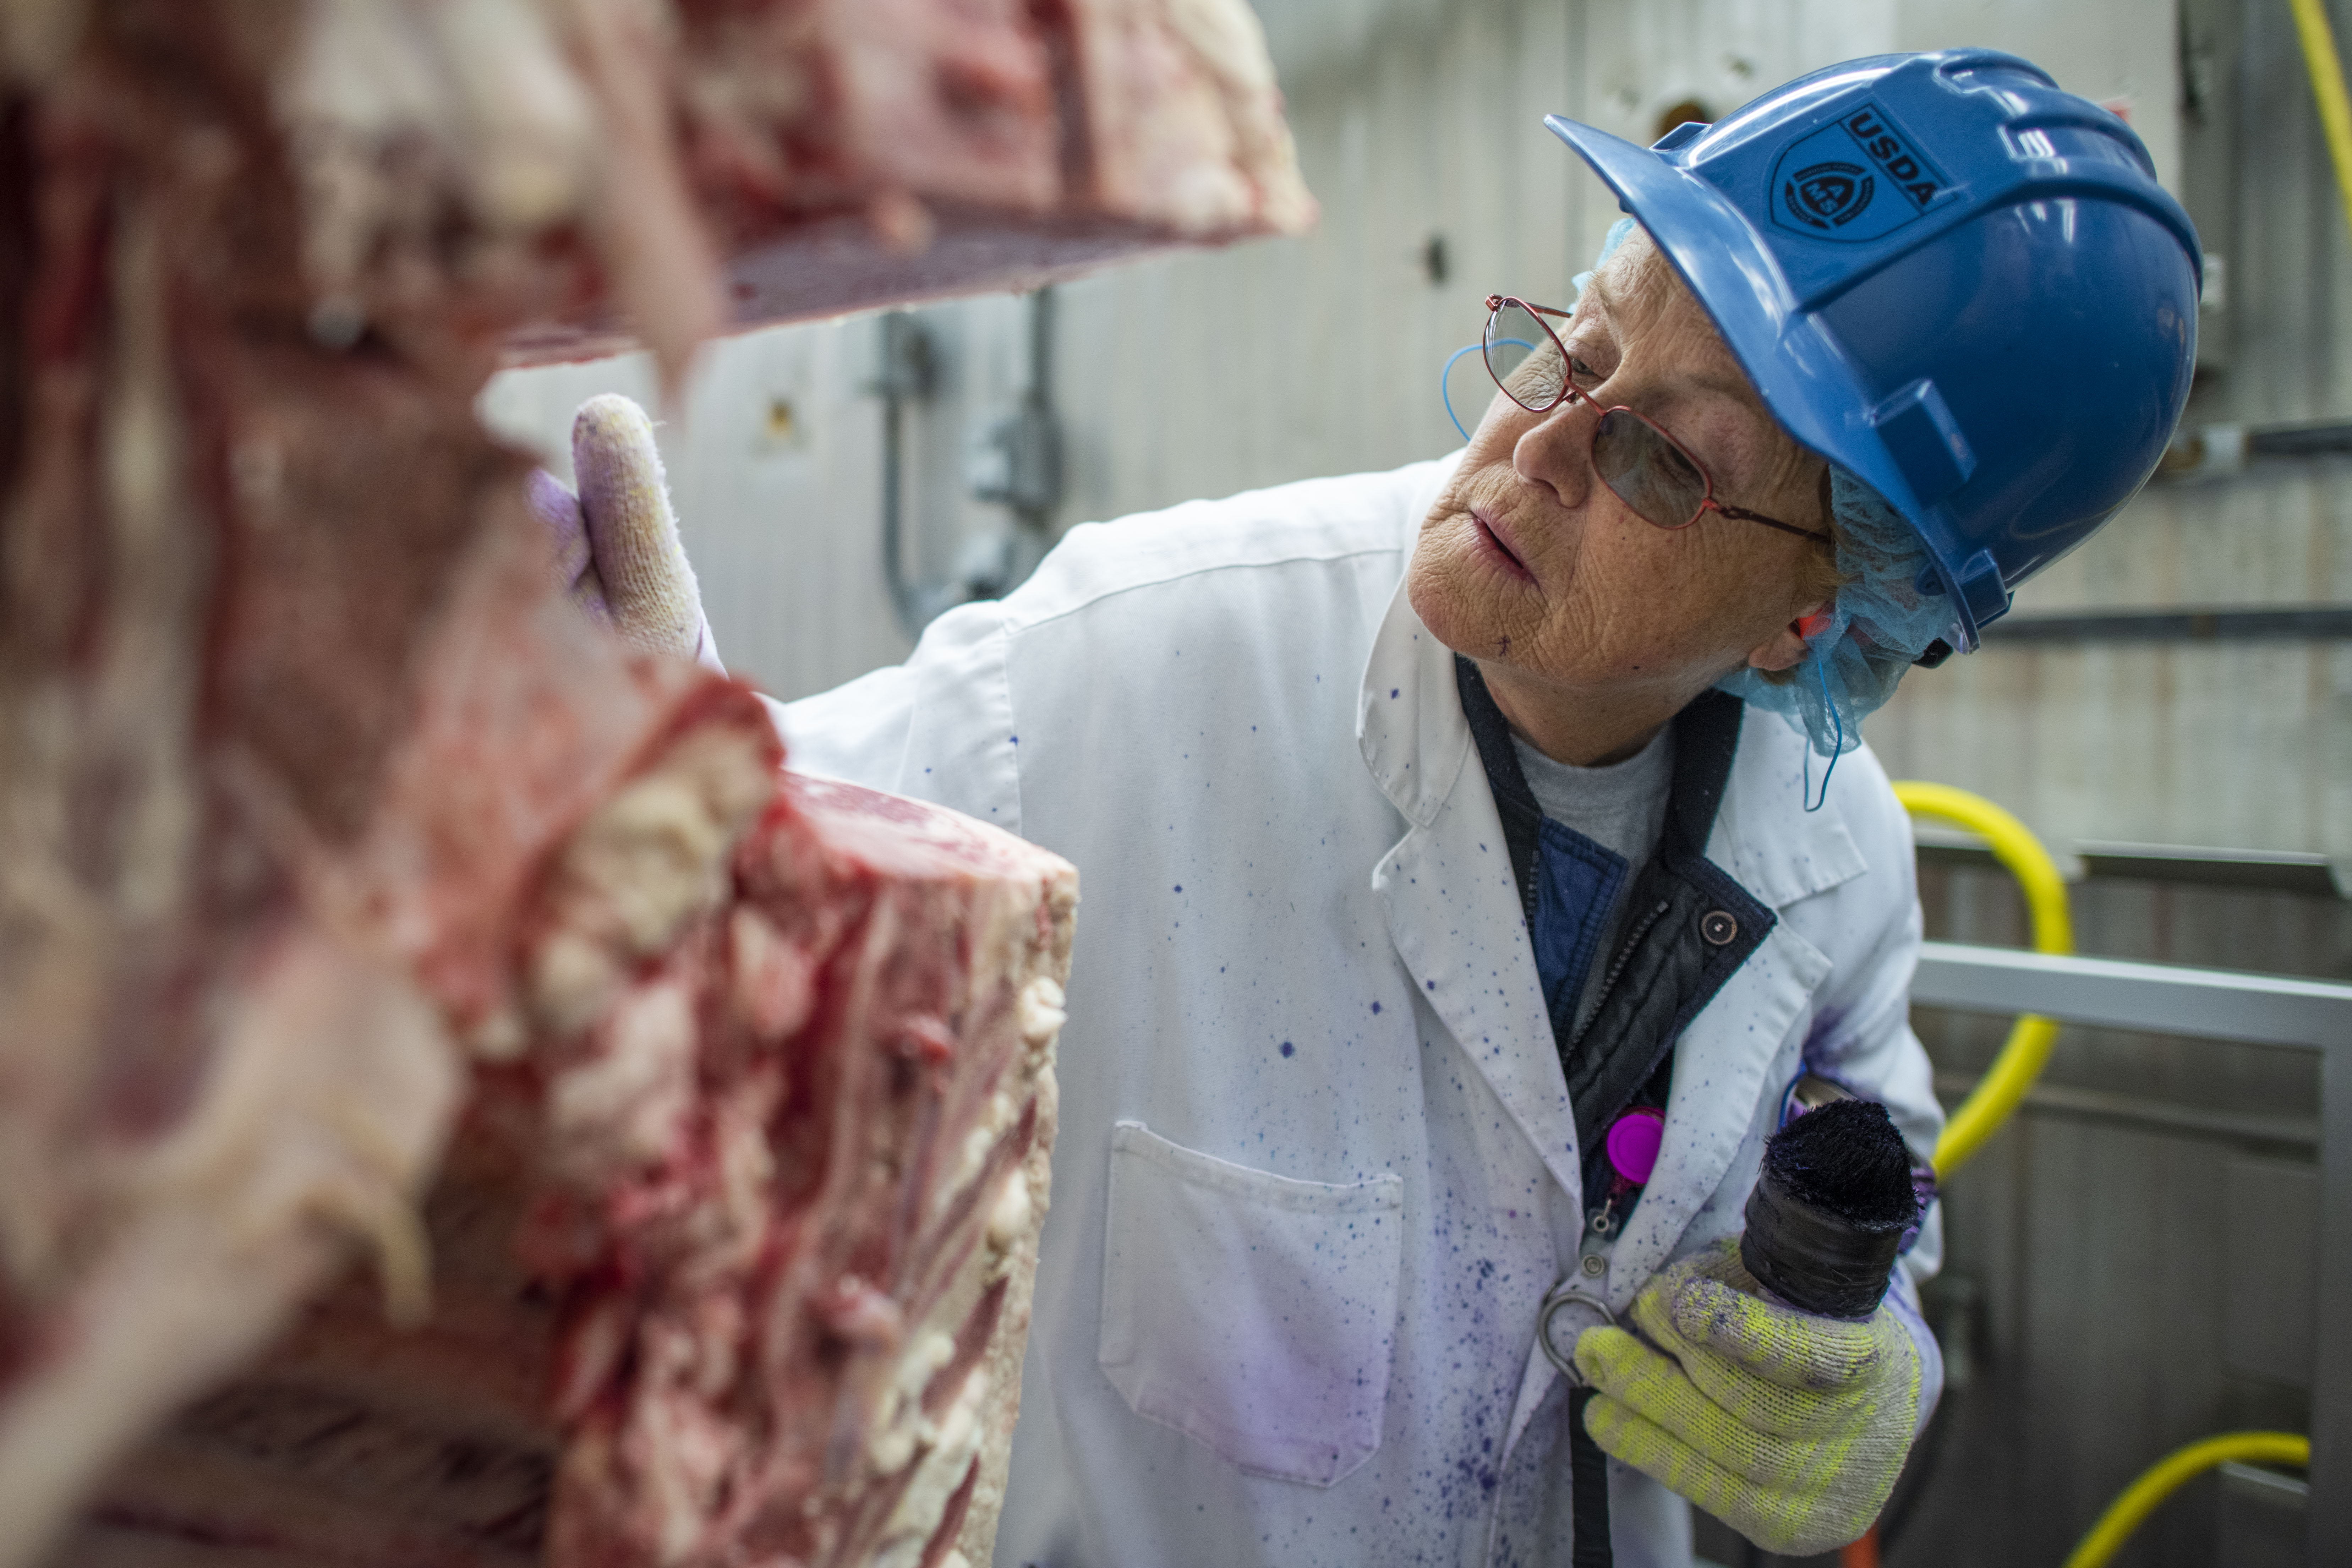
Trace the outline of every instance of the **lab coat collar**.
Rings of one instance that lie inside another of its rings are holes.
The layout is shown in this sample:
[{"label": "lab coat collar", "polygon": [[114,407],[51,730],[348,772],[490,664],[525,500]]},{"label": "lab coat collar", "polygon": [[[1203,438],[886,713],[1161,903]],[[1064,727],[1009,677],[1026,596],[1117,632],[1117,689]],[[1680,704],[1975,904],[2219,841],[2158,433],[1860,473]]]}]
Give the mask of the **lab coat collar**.
[{"label": "lab coat collar", "polygon": [[1384,904],[1393,946],[1432,1008],[1571,1202],[1580,1204],[1580,1156],[1570,1098],[1556,1052],[1502,826],[1489,790],[1458,786],[1436,802],[1427,824],[1414,824],[1373,869],[1372,884]]},{"label": "lab coat collar", "polygon": [[[1496,807],[1480,769],[1465,766],[1476,751],[1458,690],[1453,652],[1421,623],[1401,579],[1368,656],[1357,709],[1357,739],[1370,776],[1413,827],[1374,868],[1399,954],[1565,1192],[1581,1203],[1580,1152]],[[1669,1150],[1683,1139],[1681,1157],[1664,1154],[1640,1212],[1662,1258],[1727,1168],[1753,1108],[1755,1083],[1778,1040],[1821,977],[1801,953],[1814,949],[1777,931],[1684,1031],[1669,1110]],[[1774,910],[1861,875],[1867,868],[1835,795],[1820,812],[1802,811],[1803,739],[1776,716],[1749,710],[1706,845],[1706,858]],[[1661,1186],[1697,1184],[1687,1205],[1663,1198]],[[1744,1051],[1755,1058],[1751,1071],[1735,1072],[1732,1058]],[[1622,1256],[1640,1252],[1630,1231],[1617,1249]]]},{"label": "lab coat collar", "polygon": [[1580,1157],[1565,1081],[1559,1064],[1500,817],[1479,769],[1467,765],[1476,750],[1456,691],[1454,653],[1423,626],[1401,581],[1370,652],[1360,698],[1357,733],[1364,762],[1382,791],[1412,826],[1373,869],[1373,884],[1384,901],[1393,944],[1431,1005],[1537,1152],[1549,1173],[1573,1200],[1580,1202]]},{"label": "lab coat collar", "polygon": [[1474,748],[1471,732],[1454,688],[1454,652],[1427,631],[1411,605],[1406,582],[1401,580],[1370,651],[1360,693],[1356,731],[1364,762],[1385,795],[1416,827],[1429,827],[1452,792]]}]

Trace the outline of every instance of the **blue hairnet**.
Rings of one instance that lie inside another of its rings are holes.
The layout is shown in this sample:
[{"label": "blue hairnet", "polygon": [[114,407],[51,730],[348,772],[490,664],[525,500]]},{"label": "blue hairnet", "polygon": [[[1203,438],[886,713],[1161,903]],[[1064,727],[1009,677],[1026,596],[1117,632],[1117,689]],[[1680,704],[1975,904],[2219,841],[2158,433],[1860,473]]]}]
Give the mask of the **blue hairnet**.
[{"label": "blue hairnet", "polygon": [[[1635,226],[1634,220],[1629,216],[1617,220],[1607,232],[1602,247],[1591,268],[1572,277],[1571,286],[1579,299],[1593,274],[1605,265]],[[1572,297],[1570,304],[1576,303]]]},{"label": "blue hairnet", "polygon": [[1808,658],[1798,668],[1777,679],[1744,666],[1717,682],[1718,688],[1753,704],[1780,713],[1809,737],[1813,750],[1829,758],[1861,745],[1860,722],[1891,698],[1904,672],[1931,643],[1948,634],[1954,613],[1944,596],[1923,595],[1916,584],[1928,561],[1926,548],[1907,521],[1878,492],[1834,465],[1830,475],[1838,571],[1844,579],[1822,623],[1807,637]]}]

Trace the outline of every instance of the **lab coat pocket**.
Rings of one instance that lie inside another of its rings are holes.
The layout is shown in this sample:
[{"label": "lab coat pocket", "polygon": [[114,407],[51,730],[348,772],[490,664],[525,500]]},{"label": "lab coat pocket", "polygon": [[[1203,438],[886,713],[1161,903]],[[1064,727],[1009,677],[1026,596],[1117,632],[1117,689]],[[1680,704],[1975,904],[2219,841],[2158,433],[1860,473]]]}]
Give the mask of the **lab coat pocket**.
[{"label": "lab coat pocket", "polygon": [[1391,1173],[1350,1185],[1299,1181],[1234,1164],[1174,1144],[1137,1121],[1122,1121],[1113,1128],[1099,1364],[1136,1414],[1198,1438],[1245,1472],[1327,1487],[1362,1466],[1379,1447],[1395,1334],[1402,1258],[1402,1181]]}]

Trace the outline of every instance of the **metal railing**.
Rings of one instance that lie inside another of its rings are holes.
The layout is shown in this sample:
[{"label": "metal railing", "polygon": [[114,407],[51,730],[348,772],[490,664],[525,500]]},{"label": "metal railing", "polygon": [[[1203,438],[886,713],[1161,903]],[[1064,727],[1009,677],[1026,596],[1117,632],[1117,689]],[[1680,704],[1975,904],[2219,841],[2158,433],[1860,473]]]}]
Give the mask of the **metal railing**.
[{"label": "metal railing", "polygon": [[2078,1024],[2315,1051],[2322,1057],[2318,1161],[2320,1193],[2306,1561],[2315,1568],[2352,1563],[2352,984],[1942,942],[1925,942],[1910,998],[1916,1005],[2001,1015],[2029,1012]]}]

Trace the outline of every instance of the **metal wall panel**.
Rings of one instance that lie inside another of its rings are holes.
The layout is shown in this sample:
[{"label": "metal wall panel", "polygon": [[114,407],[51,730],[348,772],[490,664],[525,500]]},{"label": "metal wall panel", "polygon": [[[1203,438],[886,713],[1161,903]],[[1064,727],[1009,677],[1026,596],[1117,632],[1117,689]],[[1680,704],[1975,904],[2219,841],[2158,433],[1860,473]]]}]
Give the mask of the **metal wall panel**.
[{"label": "metal wall panel", "polygon": [[2232,1161],[2223,1169],[2222,1289],[2221,1340],[2224,1366],[2233,1373],[2307,1389],[2312,1382],[2319,1194],[2317,1179],[2310,1167],[2267,1161]]},{"label": "metal wall panel", "polygon": [[2024,57],[2047,70],[2066,89],[2119,108],[2147,144],[2160,179],[2177,192],[2180,176],[2178,24],[2175,0],[1896,0],[1893,47],[1907,51],[1974,46],[1998,48]]}]

